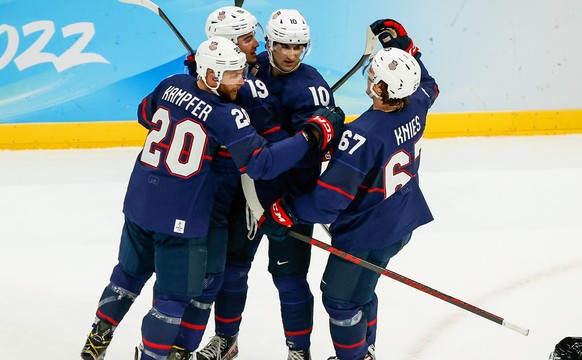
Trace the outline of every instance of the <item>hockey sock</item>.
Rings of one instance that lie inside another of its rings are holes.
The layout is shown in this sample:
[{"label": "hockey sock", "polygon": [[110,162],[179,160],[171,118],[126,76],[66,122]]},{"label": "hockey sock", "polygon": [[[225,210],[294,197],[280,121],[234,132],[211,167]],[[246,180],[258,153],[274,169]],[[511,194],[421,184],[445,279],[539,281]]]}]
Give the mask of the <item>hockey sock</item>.
[{"label": "hockey sock", "polygon": [[366,340],[369,345],[375,344],[376,339],[377,321],[378,299],[375,293],[374,294],[372,300],[364,306],[363,311],[364,315],[367,320],[367,327]]},{"label": "hockey sock", "polygon": [[215,323],[216,333],[220,335],[230,336],[234,336],[238,334],[242,317],[246,302],[248,286],[248,273],[250,266],[250,262],[248,266],[244,266],[227,264],[224,276],[224,282],[222,287],[216,298],[215,307]]},{"label": "hockey sock", "polygon": [[286,277],[273,277],[274,282],[279,292],[279,296],[281,305],[281,313],[287,346],[292,349],[301,350],[307,350],[310,346],[310,336],[312,331],[313,321],[313,308],[314,300],[305,276],[290,276]]},{"label": "hockey sock", "polygon": [[166,359],[173,345],[180,328],[181,318],[188,304],[187,299],[178,299],[165,296],[161,296],[154,299],[155,304],[142,321],[142,335],[143,351],[141,356],[141,360],[156,359],[154,360]]},{"label": "hockey sock", "polygon": [[212,305],[211,303],[203,303],[198,301],[192,300],[186,309],[183,316],[179,331],[175,340],[174,344],[191,352],[197,349],[200,344],[206,328],[210,314]]},{"label": "hockey sock", "polygon": [[211,311],[212,305],[216,297],[217,292],[221,287],[223,283],[223,274],[215,274],[213,275],[207,275],[204,280],[204,287],[201,295],[195,299],[191,300],[184,312],[178,333],[175,340],[174,344],[190,351],[196,350],[200,344],[206,328]]},{"label": "hockey sock", "polygon": [[358,360],[363,359],[367,352],[368,344],[366,337],[368,328],[368,322],[365,315],[358,305],[334,301],[324,295],[323,302],[325,307],[330,317],[330,332],[337,357],[343,360]]},{"label": "hockey sock", "polygon": [[133,276],[126,273],[118,264],[114,269],[111,276],[109,285],[104,290],[100,298],[96,315],[98,319],[106,321],[114,326],[118,325],[129,310],[134,301],[140,293],[143,287],[151,274],[140,277]]}]

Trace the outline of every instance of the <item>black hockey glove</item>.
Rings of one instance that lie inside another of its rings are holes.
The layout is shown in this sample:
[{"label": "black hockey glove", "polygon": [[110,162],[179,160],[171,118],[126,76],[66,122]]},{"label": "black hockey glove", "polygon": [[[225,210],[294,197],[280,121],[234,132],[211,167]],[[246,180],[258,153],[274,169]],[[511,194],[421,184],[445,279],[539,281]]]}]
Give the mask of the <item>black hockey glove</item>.
[{"label": "black hockey glove", "polygon": [[418,47],[416,47],[404,28],[400,23],[392,19],[381,19],[372,23],[370,27],[373,33],[378,36],[378,39],[384,48],[392,47],[401,49],[409,53],[417,58],[421,56]]},{"label": "black hockey glove", "polygon": [[289,228],[297,222],[298,220],[291,209],[287,204],[284,197],[273,202],[259,220],[258,225],[259,230],[263,231],[269,238],[277,241],[281,241],[287,237],[289,232]]},{"label": "black hockey glove", "polygon": [[566,337],[559,342],[555,347],[554,352],[550,356],[550,360],[554,359],[557,360],[582,360],[582,338],[578,337]]},{"label": "black hockey glove", "polygon": [[[345,115],[343,111],[340,107],[335,107],[331,108],[320,108],[316,110],[312,116],[303,127],[304,132],[311,134],[307,140],[312,144],[317,146],[322,152],[327,150],[328,144],[342,134],[345,119]],[[317,135],[315,139],[313,137],[313,131],[317,132]]]}]

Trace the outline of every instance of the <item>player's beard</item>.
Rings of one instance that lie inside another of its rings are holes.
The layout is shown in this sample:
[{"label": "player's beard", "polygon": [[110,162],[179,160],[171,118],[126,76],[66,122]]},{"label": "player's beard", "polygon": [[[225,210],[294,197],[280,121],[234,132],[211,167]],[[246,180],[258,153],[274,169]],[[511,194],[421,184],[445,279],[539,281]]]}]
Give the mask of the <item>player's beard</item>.
[{"label": "player's beard", "polygon": [[222,98],[228,101],[234,101],[236,98],[238,91],[241,87],[220,85],[217,90],[217,91],[221,98]]}]

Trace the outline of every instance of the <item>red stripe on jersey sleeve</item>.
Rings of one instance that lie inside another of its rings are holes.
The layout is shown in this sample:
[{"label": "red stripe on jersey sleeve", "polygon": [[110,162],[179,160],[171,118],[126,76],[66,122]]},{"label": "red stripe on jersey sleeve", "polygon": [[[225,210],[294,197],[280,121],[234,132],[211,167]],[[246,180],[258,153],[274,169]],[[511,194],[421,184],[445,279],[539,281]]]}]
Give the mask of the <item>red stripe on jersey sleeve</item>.
[{"label": "red stripe on jersey sleeve", "polygon": [[320,180],[318,180],[317,184],[323,187],[336,192],[342,195],[347,197],[351,200],[353,200],[355,197],[346,192],[341,189],[337,187],[332,186]]}]

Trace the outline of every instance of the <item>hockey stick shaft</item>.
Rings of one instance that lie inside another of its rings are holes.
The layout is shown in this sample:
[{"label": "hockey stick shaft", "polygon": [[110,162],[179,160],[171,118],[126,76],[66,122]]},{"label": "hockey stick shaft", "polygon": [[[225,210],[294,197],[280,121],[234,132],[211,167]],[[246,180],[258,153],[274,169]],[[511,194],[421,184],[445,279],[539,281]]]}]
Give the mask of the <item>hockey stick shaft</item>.
[{"label": "hockey stick shaft", "polygon": [[[372,31],[370,27],[367,27],[366,32],[366,42],[364,52],[358,62],[331,87],[332,92],[336,92],[368,59],[375,50],[377,46],[377,37]],[[327,236],[331,239],[331,233],[327,225],[323,224],[320,224]]]},{"label": "hockey stick shaft", "polygon": [[[372,31],[369,25],[366,30],[366,40],[364,52],[356,64],[334,84],[331,88],[332,92],[336,92],[368,59],[375,50],[377,46],[377,37]],[[331,238],[331,234],[327,225],[321,224],[322,228],[329,238]]]},{"label": "hockey stick shaft", "polygon": [[178,38],[185,48],[188,50],[190,54],[194,54],[194,50],[192,48],[182,35],[170,20],[159,6],[149,0],[118,0],[121,2],[141,6],[150,10],[155,13],[162,18],[171,29]]},{"label": "hockey stick shaft", "polygon": [[355,264],[398,281],[435,297],[439,299],[454,305],[515,331],[525,336],[528,336],[529,330],[508,322],[504,319],[498,316],[451,296],[394,272],[371,263],[340,250],[328,244],[318,240],[293,231],[289,231],[289,235],[297,239],[327,251],[332,254]]},{"label": "hockey stick shaft", "polygon": [[377,44],[376,42],[377,38],[373,33],[370,27],[368,27],[366,33],[366,42],[365,49],[363,54],[356,64],[333,85],[331,89],[334,92],[346,82],[369,58],[371,54],[376,50]]}]

